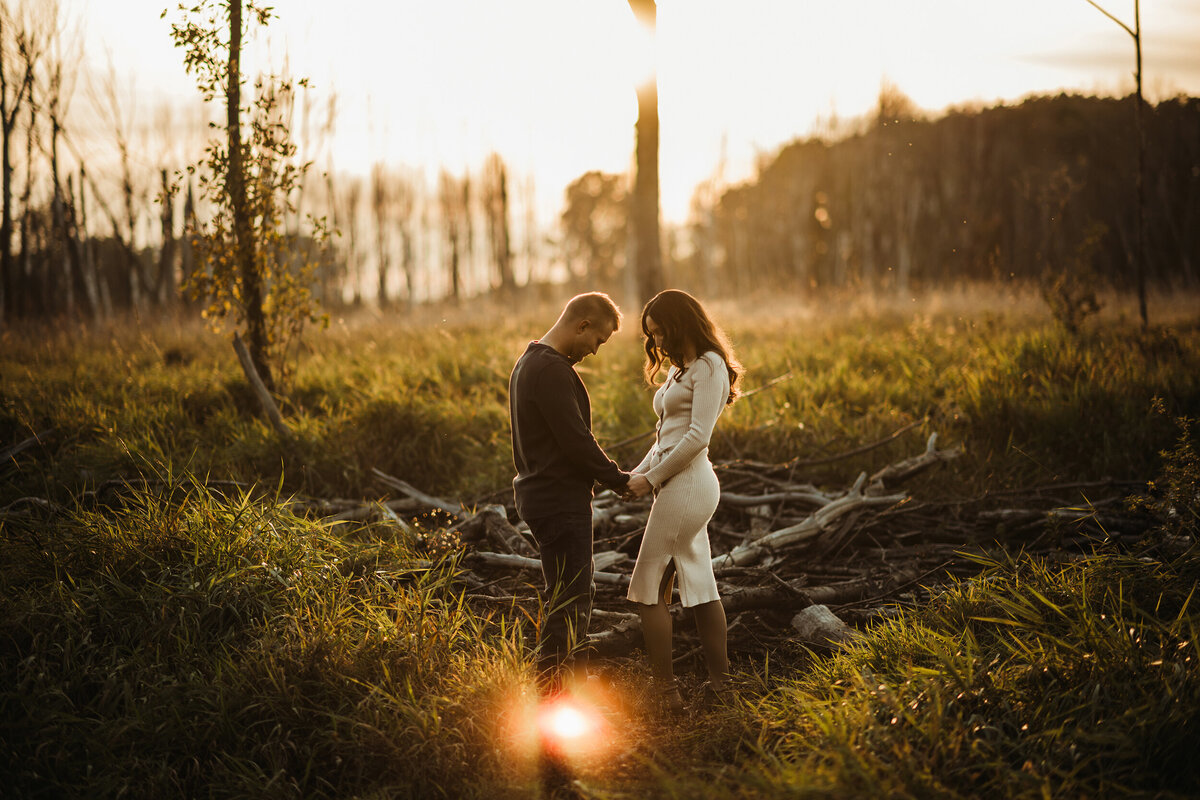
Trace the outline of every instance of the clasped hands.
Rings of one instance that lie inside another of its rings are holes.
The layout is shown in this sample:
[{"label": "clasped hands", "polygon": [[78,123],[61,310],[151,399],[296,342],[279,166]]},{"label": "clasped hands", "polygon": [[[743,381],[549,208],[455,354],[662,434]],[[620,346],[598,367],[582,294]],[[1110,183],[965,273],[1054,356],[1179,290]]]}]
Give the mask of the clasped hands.
[{"label": "clasped hands", "polygon": [[621,495],[623,500],[631,500],[640,498],[650,494],[653,490],[653,486],[644,474],[636,473],[631,473],[625,490]]}]

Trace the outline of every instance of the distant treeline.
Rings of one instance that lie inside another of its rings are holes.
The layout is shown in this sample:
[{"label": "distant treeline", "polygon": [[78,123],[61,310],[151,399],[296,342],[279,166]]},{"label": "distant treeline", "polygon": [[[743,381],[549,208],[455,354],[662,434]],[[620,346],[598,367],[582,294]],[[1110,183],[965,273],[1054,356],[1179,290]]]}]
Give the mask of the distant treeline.
[{"label": "distant treeline", "polygon": [[[666,282],[710,295],[848,286],[894,291],[976,280],[1068,281],[1077,286],[1132,288],[1136,233],[1138,156],[1133,99],[1062,96],[1029,99],[1016,106],[954,110],[932,119],[896,90],[883,91],[876,113],[828,136],[795,141],[763,161],[755,178],[730,188],[711,182],[698,188],[687,228],[668,229],[664,241]],[[629,176],[587,172],[567,188],[557,231],[540,230],[532,217],[532,183],[510,187],[504,162],[494,153],[475,174],[443,175],[432,189],[408,173],[375,168],[369,179],[330,178],[299,191],[296,208],[328,217],[341,236],[316,269],[317,293],[325,305],[413,303],[564,280],[574,287],[632,293]],[[63,173],[54,157],[39,158],[34,139],[41,127],[30,125],[22,150],[30,169],[8,170],[9,247],[0,249],[0,319],[68,315],[95,317],[180,303],[179,288],[197,268],[189,235],[205,212],[193,200],[190,182],[174,191],[165,169],[159,172],[158,203],[122,160],[119,196],[105,198],[88,172]],[[1153,286],[1193,286],[1200,282],[1200,98],[1176,98],[1145,108],[1146,276]],[[283,243],[296,258],[312,252],[297,211]],[[55,153],[52,124],[48,152]]]},{"label": "distant treeline", "polygon": [[[1018,105],[953,111],[935,119],[921,117],[903,95],[884,91],[876,114],[850,135],[830,141],[815,137],[789,144],[762,166],[756,179],[724,191],[692,229],[696,248],[675,269],[689,272],[700,288],[740,292],[773,287],[816,287],[858,285],[895,290],[967,280],[1042,280],[1065,271],[1127,289],[1132,279],[1131,263],[1136,247],[1137,138],[1133,100],[1062,95],[1029,99]],[[1176,98],[1145,109],[1147,152],[1145,183],[1148,281],[1161,285],[1195,285],[1200,272],[1200,98]]]}]

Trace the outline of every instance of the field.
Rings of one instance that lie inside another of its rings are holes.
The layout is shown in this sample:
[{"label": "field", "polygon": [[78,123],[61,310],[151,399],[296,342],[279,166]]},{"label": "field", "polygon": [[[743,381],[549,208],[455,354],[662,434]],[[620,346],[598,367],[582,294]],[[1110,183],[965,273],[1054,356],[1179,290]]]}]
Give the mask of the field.
[{"label": "field", "polygon": [[[409,531],[384,519],[339,523],[295,510],[291,497],[385,499],[372,468],[467,505],[495,501],[511,480],[505,381],[514,359],[553,319],[552,305],[513,314],[484,300],[473,307],[335,318],[329,331],[309,335],[286,387],[283,411],[293,435],[281,441],[261,419],[226,339],[183,321],[9,329],[0,334],[0,448],[41,436],[0,465],[0,775],[12,796],[531,797],[540,791],[529,730],[533,693],[528,640],[535,618],[469,606],[454,576],[464,549],[430,517]],[[712,456],[774,463],[841,453],[917,423],[885,448],[813,469],[805,478],[819,485],[847,485],[859,471],[911,454],[933,432],[965,454],[908,486],[913,496],[964,501],[1041,485],[1126,481],[1154,524],[1136,545],[1098,541],[1079,559],[1042,559],[997,546],[980,550],[978,576],[938,591],[929,602],[869,626],[854,646],[839,652],[787,649],[737,661],[737,701],[671,721],[653,710],[637,658],[612,665],[608,731],[591,751],[572,754],[576,793],[597,797],[892,797],[1193,796],[1200,791],[1200,666],[1194,591],[1200,568],[1196,537],[1200,473],[1190,421],[1200,416],[1200,321],[1194,298],[1153,298],[1150,330],[1116,298],[1078,336],[1062,332],[1029,294],[984,287],[897,301],[850,296],[717,307],[747,368],[747,396],[722,417]],[[628,466],[638,458],[654,419],[640,371],[636,315],[627,313],[625,328],[580,368],[592,396],[596,437]]]}]

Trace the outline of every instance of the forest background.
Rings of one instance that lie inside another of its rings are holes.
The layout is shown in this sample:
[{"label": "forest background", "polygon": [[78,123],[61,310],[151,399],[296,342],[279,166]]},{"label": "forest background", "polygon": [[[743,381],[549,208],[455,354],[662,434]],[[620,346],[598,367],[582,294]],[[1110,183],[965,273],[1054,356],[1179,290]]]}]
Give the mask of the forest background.
[{"label": "forest background", "polygon": [[[1060,94],[985,107],[977,104],[928,113],[886,82],[873,112],[857,119],[826,119],[813,134],[759,155],[754,175],[730,184],[716,162],[711,178],[696,185],[687,220],[663,222],[663,280],[704,295],[794,291],[799,301],[826,287],[895,292],[981,280],[1131,287],[1136,240],[1138,174],[1145,174],[1146,276],[1158,286],[1193,286],[1197,278],[1200,118],[1195,97],[1167,96],[1148,106],[1144,118],[1146,163],[1140,168],[1134,99]],[[3,231],[0,235],[0,312],[9,318],[72,315],[100,319],[174,305],[196,267],[190,230],[212,213],[187,169],[204,151],[206,112],[197,107],[190,143],[168,109],[144,110],[115,73],[81,72],[80,31],[68,5],[8,5],[4,33]],[[540,220],[532,177],[516,177],[498,152],[472,167],[441,168],[431,184],[424,170],[378,161],[367,176],[339,172],[323,157],[336,123],[336,86],[318,93],[287,76],[271,113],[297,144],[296,160],[315,163],[290,191],[290,211],[281,224],[299,265],[315,253],[311,216],[337,232],[312,276],[318,300],[328,307],[401,306],[539,286],[604,287],[620,299],[637,300],[630,212],[634,173],[584,172],[568,185],[555,220]]]}]

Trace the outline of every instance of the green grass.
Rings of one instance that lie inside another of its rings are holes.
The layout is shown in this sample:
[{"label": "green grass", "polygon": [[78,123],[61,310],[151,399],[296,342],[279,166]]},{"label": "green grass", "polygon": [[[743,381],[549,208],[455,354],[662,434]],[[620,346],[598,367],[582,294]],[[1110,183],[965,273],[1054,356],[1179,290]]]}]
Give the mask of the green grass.
[{"label": "green grass", "polygon": [[[533,607],[469,604],[453,542],[433,529],[408,534],[386,523],[335,525],[292,514],[281,500],[299,492],[324,497],[381,498],[373,466],[434,493],[473,502],[507,486],[511,477],[505,385],[513,359],[550,323],[550,310],[506,317],[494,311],[405,322],[350,320],[309,341],[283,405],[294,440],[280,443],[258,415],[226,341],[191,325],[5,331],[0,352],[0,447],[52,428],[48,441],[17,456],[0,477],[0,542],[0,779],[14,796],[527,797],[536,793],[536,770],[520,734],[532,695],[527,638],[536,622]],[[1163,535],[1134,557],[1113,550],[1076,562],[1037,562],[1000,553],[980,577],[943,593],[930,605],[870,629],[855,649],[833,656],[779,652],[744,673],[740,703],[671,725],[646,712],[639,666],[618,666],[613,749],[576,767],[596,797],[759,797],[1190,796],[1200,791],[1194,708],[1200,707],[1195,586],[1200,558],[1173,538],[1196,536],[1194,432],[1179,433],[1171,418],[1200,416],[1200,329],[1193,314],[1145,332],[1117,316],[1075,338],[1027,306],[987,311],[944,302],[911,309],[854,307],[838,318],[770,307],[753,315],[719,306],[746,366],[748,391],[784,373],[790,378],[732,407],[721,422],[713,457],[780,461],[836,454],[921,419],[919,427],[877,452],[797,476],[842,487],[860,470],[912,454],[934,430],[966,455],[909,487],[916,496],[961,497],[1058,481],[1163,478],[1146,505],[1163,519]],[[592,395],[597,438],[612,444],[653,428],[647,388],[641,385],[635,314],[583,372]],[[643,441],[618,453],[627,464],[639,457]],[[241,480],[245,489],[220,489],[209,480]]]},{"label": "green grass", "polygon": [[927,607],[873,628],[849,651],[817,662],[804,674],[759,685],[737,717],[745,753],[732,767],[670,780],[672,796],[743,797],[834,796],[916,798],[1003,797],[1194,797],[1200,789],[1196,739],[1200,732],[1200,648],[1196,588],[1200,573],[1200,553],[1194,550],[1170,560],[1140,559],[1110,553],[1059,566],[1037,561],[993,562],[982,576],[949,589]]}]

